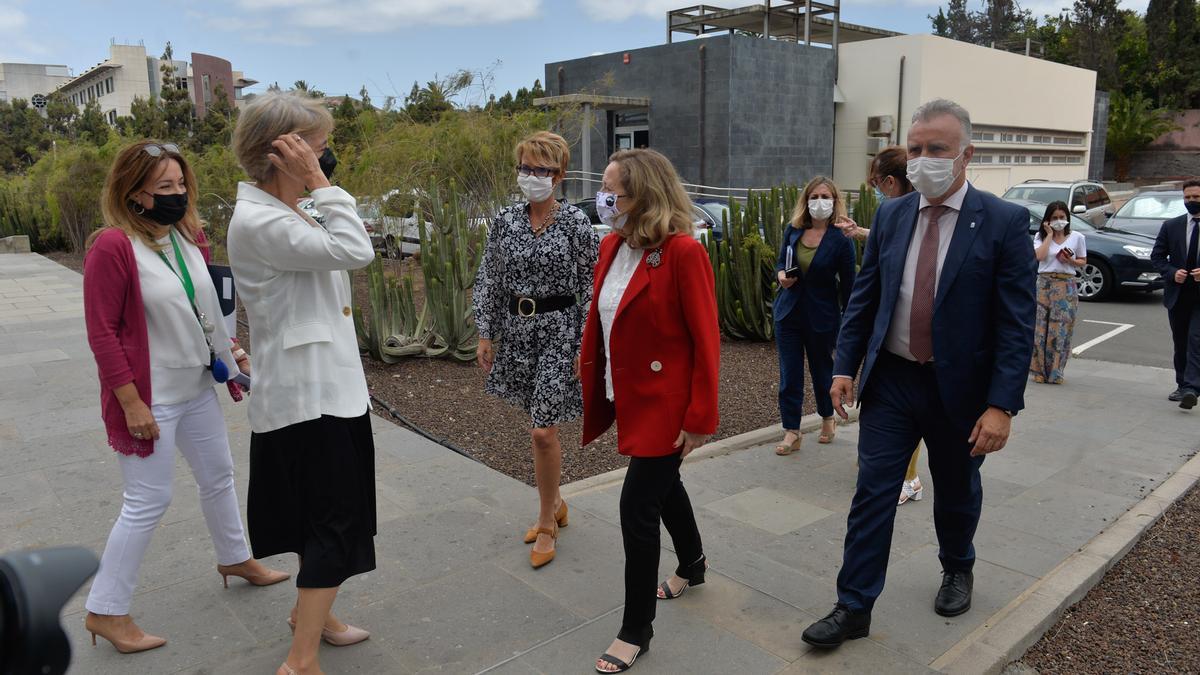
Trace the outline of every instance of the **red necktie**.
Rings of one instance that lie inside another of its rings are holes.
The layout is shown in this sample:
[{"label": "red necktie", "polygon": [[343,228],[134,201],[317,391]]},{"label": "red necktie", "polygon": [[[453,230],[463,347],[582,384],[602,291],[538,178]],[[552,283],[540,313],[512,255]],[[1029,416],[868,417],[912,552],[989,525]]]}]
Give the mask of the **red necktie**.
[{"label": "red necktie", "polygon": [[946,206],[939,205],[926,207],[928,218],[926,231],[921,241],[915,275],[910,320],[909,351],[918,362],[924,364],[933,359],[932,328],[932,320],[937,277],[938,254],[940,234],[938,222],[948,209]]}]

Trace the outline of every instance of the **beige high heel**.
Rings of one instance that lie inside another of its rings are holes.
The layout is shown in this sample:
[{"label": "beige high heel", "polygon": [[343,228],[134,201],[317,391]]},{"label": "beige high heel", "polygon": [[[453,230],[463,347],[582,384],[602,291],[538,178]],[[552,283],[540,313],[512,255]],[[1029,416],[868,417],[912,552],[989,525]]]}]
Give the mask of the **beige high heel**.
[{"label": "beige high heel", "polygon": [[[555,519],[559,528],[567,526],[569,521],[568,514],[568,507],[566,501],[562,500],[559,508],[555,515]],[[538,534],[538,529],[536,524],[526,531],[523,541],[527,544],[531,544],[536,541]]]},{"label": "beige high heel", "polygon": [[[834,426],[832,430],[826,431],[823,427],[818,438],[818,443],[823,444],[830,444],[836,436],[836,421],[834,421]],[[829,420],[834,420],[834,418],[822,419],[823,423]]]},{"label": "beige high heel", "polygon": [[796,434],[796,438],[791,444],[779,443],[775,448],[775,454],[781,456],[787,456],[800,449],[802,443],[803,435],[797,431],[788,431],[785,433],[792,433]]},{"label": "beige high heel", "polygon": [[[100,625],[100,619],[93,620],[93,617],[101,616],[89,612],[85,618],[85,628],[91,635],[91,641],[94,648],[97,644],[97,635],[109,641],[121,654],[129,654],[147,651],[161,647],[168,641],[164,638],[148,634],[142,631],[142,636],[135,640],[125,640],[116,636],[115,631]],[[137,628],[136,624],[130,619],[130,624]]]},{"label": "beige high heel", "polygon": [[[324,641],[332,646],[349,646],[367,640],[370,636],[370,632],[346,623],[347,628],[343,631],[332,631],[323,627],[321,636]],[[287,623],[294,634],[296,629],[296,625],[293,619],[289,616]]]},{"label": "beige high heel", "polygon": [[234,565],[217,565],[217,571],[222,576],[225,589],[229,587],[228,580],[230,576],[241,578],[255,586],[267,586],[279,583],[289,579],[291,575],[285,572],[268,569],[265,574],[252,574],[240,569],[245,562]]}]

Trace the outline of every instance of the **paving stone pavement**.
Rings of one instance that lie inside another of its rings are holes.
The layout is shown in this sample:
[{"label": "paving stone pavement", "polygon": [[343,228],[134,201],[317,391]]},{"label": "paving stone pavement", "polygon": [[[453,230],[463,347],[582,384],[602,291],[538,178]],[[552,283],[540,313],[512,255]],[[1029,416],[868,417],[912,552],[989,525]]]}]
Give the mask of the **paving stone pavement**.
[{"label": "paving stone pavement", "polygon": [[[928,469],[921,461],[927,498],[899,508],[886,589],[876,608],[871,635],[830,653],[814,652],[799,640],[803,628],[831,608],[854,477],[855,427],[842,427],[831,446],[807,438],[801,451],[781,459],[766,446],[691,463],[683,470],[712,567],[706,584],[659,608],[653,650],[636,665],[640,673],[740,673],[929,672],[929,664],[1101,530],[1184,463],[1200,447],[1200,412],[1186,413],[1164,400],[1174,381],[1168,371],[1073,359],[1065,386],[1028,385],[1028,409],[1016,419],[1013,442],[984,463],[985,509],[976,542],[979,557],[973,610],[950,620],[931,612],[939,580]],[[619,629],[623,588],[618,512],[619,483],[595,487],[571,499],[571,524],[562,533],[557,561],[533,571],[519,537],[535,513],[535,490],[376,417],[379,568],[344,585],[337,607],[340,616],[373,632],[371,640],[349,649],[322,648],[326,673],[586,673]],[[0,256],[0,551],[53,545],[80,544],[99,553],[121,503],[121,477],[100,425],[96,376],[82,322],[80,276],[34,254],[4,254]],[[66,607],[63,621],[74,645],[74,673],[273,673],[286,654],[290,637],[284,621],[295,593],[290,584],[258,589],[236,581],[223,590],[190,474],[180,460],[173,502],[147,554],[132,612],[142,626],[171,640],[164,649],[124,657],[103,641],[93,649],[82,625],[82,591]],[[244,504],[249,436],[244,407],[225,402],[240,494]],[[675,566],[664,532],[663,574]],[[294,559],[267,561],[294,572]]]}]

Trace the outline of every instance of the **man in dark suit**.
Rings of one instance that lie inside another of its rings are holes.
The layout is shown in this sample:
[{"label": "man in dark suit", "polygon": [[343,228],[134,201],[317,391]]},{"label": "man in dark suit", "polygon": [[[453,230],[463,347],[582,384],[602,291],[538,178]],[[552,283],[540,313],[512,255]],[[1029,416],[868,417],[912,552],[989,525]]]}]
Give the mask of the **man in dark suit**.
[{"label": "man in dark suit", "polygon": [[969,114],[955,103],[940,99],[927,102],[915,111],[907,139],[908,177],[918,191],[884,203],[878,212],[840,332],[831,393],[837,412],[845,418],[844,403],[854,404],[853,377],[862,365],[858,482],[849,515],[843,562],[837,581],[838,602],[833,611],[803,632],[804,642],[827,649],[869,634],[872,605],[883,589],[896,510],[895,503],[913,449],[924,439],[935,490],[934,517],[943,576],[933,609],[943,616],[956,616],[970,610],[975,554],[972,542],[983,502],[979,469],[986,454],[1004,448],[1010,434],[1011,418],[1021,409],[1034,336],[1036,263],[1025,209],[978,190],[966,182],[966,169],[974,152]]},{"label": "man in dark suit", "polygon": [[1183,184],[1184,204],[1189,213],[1163,222],[1152,251],[1151,260],[1164,278],[1164,304],[1167,308],[1174,345],[1174,366],[1176,373],[1177,389],[1169,396],[1169,400],[1178,401],[1182,409],[1194,408],[1200,395],[1200,260],[1200,179],[1194,177]]}]

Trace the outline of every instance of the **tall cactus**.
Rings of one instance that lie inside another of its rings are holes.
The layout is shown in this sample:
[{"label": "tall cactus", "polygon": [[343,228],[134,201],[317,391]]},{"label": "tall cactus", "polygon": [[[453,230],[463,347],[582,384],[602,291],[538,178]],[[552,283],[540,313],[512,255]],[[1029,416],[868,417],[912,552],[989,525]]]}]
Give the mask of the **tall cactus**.
[{"label": "tall cactus", "polygon": [[731,200],[723,227],[722,242],[710,237],[706,243],[714,270],[720,327],[727,337],[738,340],[769,341],[773,336],[772,302],[776,285],[774,262],[782,236],[782,229],[798,194],[795,187],[784,187],[750,194],[744,207]]},{"label": "tall cactus", "polygon": [[[853,206],[851,217],[861,227],[868,228],[872,226],[873,220],[880,203],[871,189],[865,184],[860,184],[858,197]],[[857,265],[861,266],[865,242],[855,240]]]},{"label": "tall cactus", "polygon": [[424,354],[430,339],[423,312],[418,316],[415,307],[411,277],[406,276],[400,281],[385,275],[382,261],[378,256],[366,269],[370,313],[368,318],[364,319],[362,310],[355,304],[353,316],[360,349],[367,352],[371,357],[386,363],[394,363],[406,356],[418,356]]},{"label": "tall cactus", "polygon": [[430,225],[420,218],[421,263],[426,295],[425,310],[428,314],[433,341],[426,355],[432,357],[447,357],[466,362],[474,360],[478,339],[478,332],[473,319],[473,309],[468,297],[484,250],[486,226],[472,226],[456,192],[451,186],[448,200],[443,201],[439,190],[432,191],[430,202],[433,220]]}]

